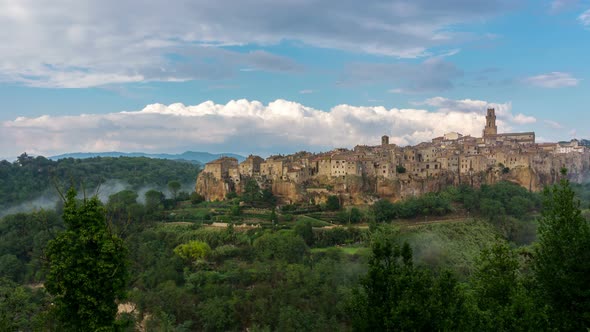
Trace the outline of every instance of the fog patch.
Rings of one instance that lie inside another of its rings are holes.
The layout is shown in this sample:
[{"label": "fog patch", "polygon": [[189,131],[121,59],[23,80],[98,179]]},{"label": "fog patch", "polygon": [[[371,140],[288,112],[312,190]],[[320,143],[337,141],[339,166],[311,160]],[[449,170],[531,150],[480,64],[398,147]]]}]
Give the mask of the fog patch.
[{"label": "fog patch", "polygon": [[[168,199],[174,197],[167,186],[159,186],[155,185],[149,186],[143,186],[137,189],[125,181],[111,179],[106,181],[94,188],[79,188],[77,198],[82,199],[97,196],[100,201],[106,204],[110,196],[125,190],[130,190],[135,192],[139,195],[137,199],[138,203],[145,204],[145,193],[151,190],[161,191]],[[0,218],[10,214],[23,213],[27,213],[43,209],[55,209],[56,206],[62,199],[57,189],[53,187],[48,189],[38,197],[28,201],[0,210]],[[190,193],[194,191],[194,182],[182,183],[179,192],[184,191]],[[64,196],[68,188],[60,188]]]},{"label": "fog patch", "polygon": [[10,214],[25,213],[32,212],[37,210],[46,209],[55,209],[56,205],[61,199],[58,194],[56,190],[52,188],[47,190],[40,196],[34,199],[0,210],[0,218]]}]

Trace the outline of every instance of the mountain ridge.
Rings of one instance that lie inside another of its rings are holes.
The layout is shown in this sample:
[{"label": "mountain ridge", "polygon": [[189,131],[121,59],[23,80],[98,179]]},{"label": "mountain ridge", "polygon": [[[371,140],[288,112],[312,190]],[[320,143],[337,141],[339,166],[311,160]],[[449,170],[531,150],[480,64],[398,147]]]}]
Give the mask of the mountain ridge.
[{"label": "mountain ridge", "polygon": [[205,152],[186,151],[180,154],[156,153],[130,152],[129,153],[125,152],[112,151],[110,152],[80,152],[68,153],[49,157],[48,159],[55,160],[63,159],[67,158],[82,159],[97,157],[143,157],[159,159],[178,160],[196,161],[203,164],[219,158],[223,156],[234,157],[240,162],[246,159],[245,157],[238,154],[230,153],[222,153],[216,154]]}]

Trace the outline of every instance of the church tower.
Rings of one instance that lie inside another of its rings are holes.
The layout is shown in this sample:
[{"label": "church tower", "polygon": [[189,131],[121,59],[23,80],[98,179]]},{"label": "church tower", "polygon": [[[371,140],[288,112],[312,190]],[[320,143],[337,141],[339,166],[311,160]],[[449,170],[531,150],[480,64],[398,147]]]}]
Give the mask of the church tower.
[{"label": "church tower", "polygon": [[387,135],[383,135],[385,136],[382,136],[381,141],[382,146],[386,146],[389,145],[389,137]]},{"label": "church tower", "polygon": [[494,108],[488,108],[487,111],[486,120],[486,124],[483,131],[483,136],[484,138],[494,136],[498,135],[497,134],[496,117]]}]

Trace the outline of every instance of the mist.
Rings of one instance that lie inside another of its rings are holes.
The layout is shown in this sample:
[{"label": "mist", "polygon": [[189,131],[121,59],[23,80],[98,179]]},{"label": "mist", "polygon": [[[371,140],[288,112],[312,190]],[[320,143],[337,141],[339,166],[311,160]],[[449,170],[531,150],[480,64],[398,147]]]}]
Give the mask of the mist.
[{"label": "mist", "polygon": [[[137,203],[145,204],[145,193],[150,190],[156,190],[161,192],[168,198],[172,198],[172,194],[169,190],[167,186],[143,186],[138,189],[133,188],[133,186],[126,182],[114,179],[111,179],[94,188],[88,189],[78,191],[78,198],[90,197],[97,196],[101,202],[107,204],[109,196],[124,190],[131,190],[138,193]],[[50,188],[34,199],[0,210],[0,218],[10,214],[27,213],[43,209],[55,209],[58,202],[62,200],[56,188]],[[191,192],[194,191],[194,183],[188,182],[181,184],[181,191]]]}]

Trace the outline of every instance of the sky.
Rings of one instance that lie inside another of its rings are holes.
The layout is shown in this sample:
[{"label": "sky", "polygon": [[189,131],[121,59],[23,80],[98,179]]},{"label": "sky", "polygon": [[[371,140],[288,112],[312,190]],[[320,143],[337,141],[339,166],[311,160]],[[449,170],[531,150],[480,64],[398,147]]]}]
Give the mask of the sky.
[{"label": "sky", "polygon": [[358,144],[378,145],[382,135],[389,135],[391,142],[401,145],[416,144],[451,131],[481,137],[486,108],[495,107],[500,132],[536,131],[538,141],[548,142],[590,137],[590,1],[576,0],[229,0],[74,1],[66,0],[0,0],[0,159],[13,159],[21,153],[49,156],[70,152],[182,152],[187,150],[267,155],[305,150],[315,152],[340,147],[351,148]]}]

